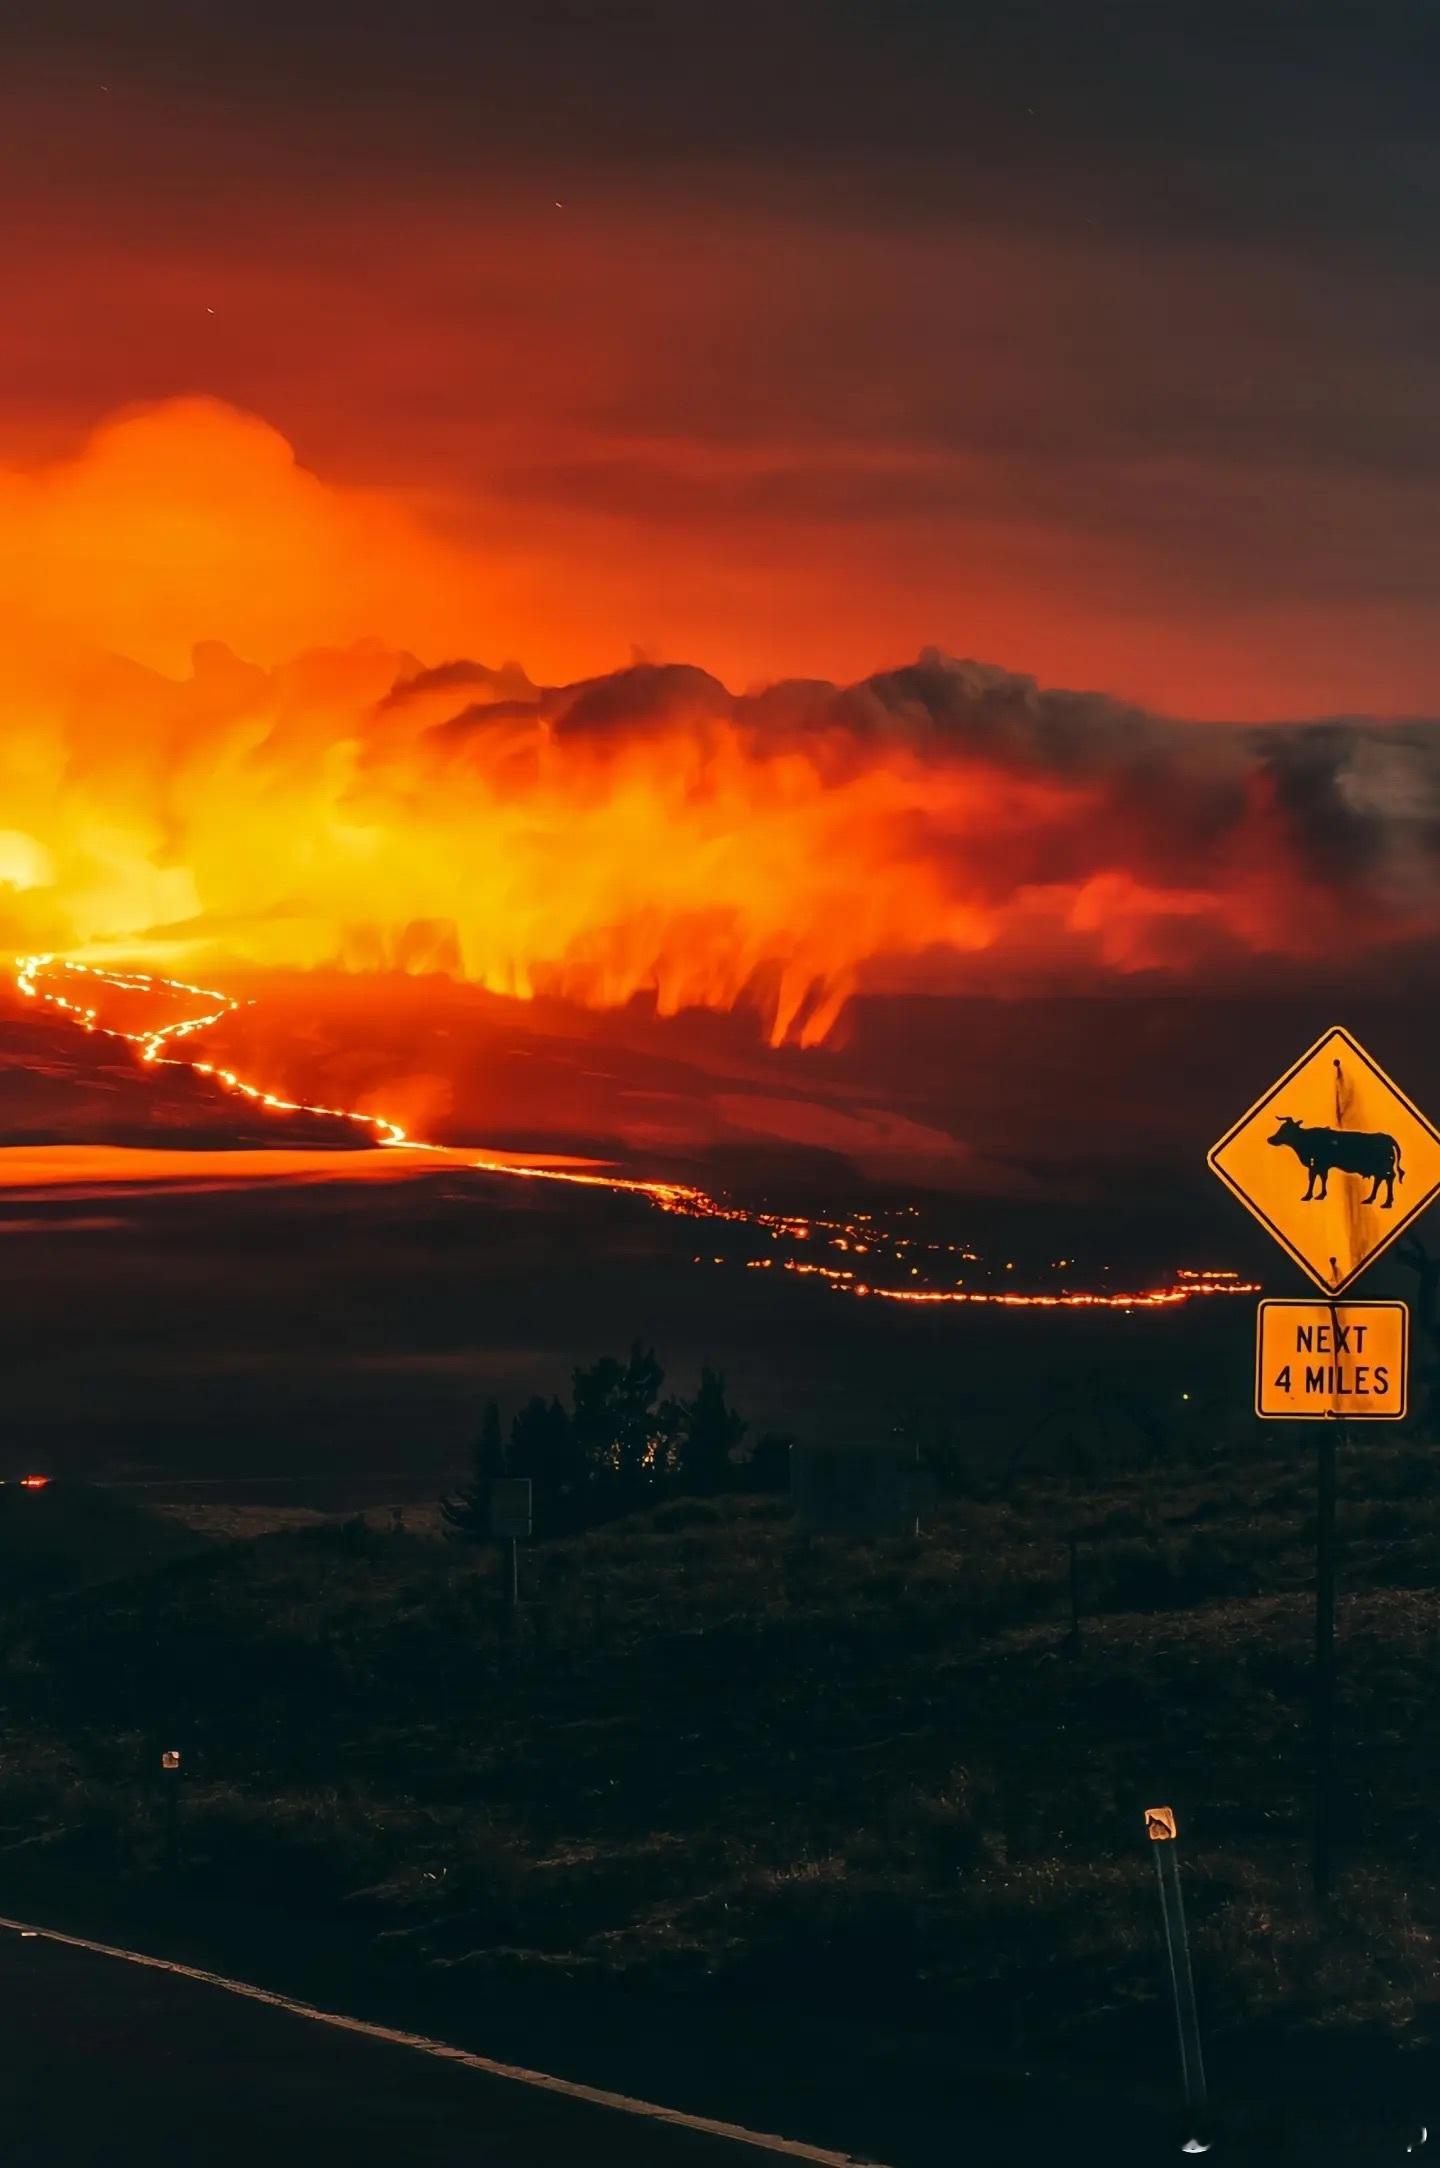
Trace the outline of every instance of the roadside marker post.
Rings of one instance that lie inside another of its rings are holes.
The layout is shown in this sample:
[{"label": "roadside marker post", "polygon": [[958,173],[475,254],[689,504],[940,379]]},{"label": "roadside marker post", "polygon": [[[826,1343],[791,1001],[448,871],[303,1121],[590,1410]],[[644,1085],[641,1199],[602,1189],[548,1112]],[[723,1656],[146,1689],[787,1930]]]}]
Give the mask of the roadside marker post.
[{"label": "roadside marker post", "polygon": [[1262,1302],[1257,1313],[1256,1414],[1263,1420],[1317,1419],[1315,1629],[1312,1719],[1313,1783],[1312,1883],[1316,1899],[1327,1899],[1331,1889],[1334,1774],[1337,1446],[1348,1441],[1350,1419],[1403,1419],[1408,1405],[1409,1315],[1405,1304],[1342,1302],[1338,1298],[1440,1193],[1440,1133],[1348,1032],[1336,1027],[1322,1036],[1245,1114],[1207,1154],[1210,1168],[1322,1291],[1323,1302]]},{"label": "roadside marker post", "polygon": [[1168,1964],[1176,2018],[1185,2106],[1192,2125],[1185,2151],[1204,2150],[1199,2127],[1207,2107],[1207,2092],[1183,1899],[1178,1873],[1178,1834],[1174,1810],[1164,1806],[1144,1809],[1145,1831],[1153,1846],[1162,1907]]},{"label": "roadside marker post", "polygon": [[177,1748],[163,1749],[160,1757],[165,1808],[164,1819],[164,1845],[166,1870],[173,1875],[178,1866],[179,1846],[179,1795],[181,1755]]}]

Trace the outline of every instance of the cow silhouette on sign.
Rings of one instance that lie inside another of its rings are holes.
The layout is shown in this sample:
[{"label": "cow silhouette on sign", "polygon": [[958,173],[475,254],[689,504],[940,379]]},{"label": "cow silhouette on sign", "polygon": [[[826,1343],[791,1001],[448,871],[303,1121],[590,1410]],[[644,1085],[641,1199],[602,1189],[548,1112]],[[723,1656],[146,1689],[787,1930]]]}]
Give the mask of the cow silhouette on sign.
[{"label": "cow silhouette on sign", "polygon": [[1405,1179],[1398,1142],[1386,1133],[1347,1132],[1333,1128],[1308,1125],[1290,1117],[1281,1117],[1276,1132],[1267,1140],[1271,1146],[1292,1148],[1309,1175],[1303,1201],[1322,1200],[1327,1197],[1329,1173],[1334,1170],[1369,1179],[1371,1187],[1362,1204],[1375,1204],[1382,1182],[1386,1189],[1381,1209],[1393,1207],[1395,1181]]}]

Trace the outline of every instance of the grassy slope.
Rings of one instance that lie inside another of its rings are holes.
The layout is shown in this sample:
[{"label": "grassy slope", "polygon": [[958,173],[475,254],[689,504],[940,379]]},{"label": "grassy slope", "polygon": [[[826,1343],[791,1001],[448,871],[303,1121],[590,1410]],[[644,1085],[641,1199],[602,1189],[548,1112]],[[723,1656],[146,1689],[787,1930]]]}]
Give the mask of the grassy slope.
[{"label": "grassy slope", "polygon": [[[1403,2031],[1432,1992],[1440,1874],[1432,1811],[1440,1756],[1431,1715],[1440,1674],[1440,1489],[1422,1450],[1387,1442],[1353,1448],[1342,1476],[1340,1887],[1327,1917],[1310,1904],[1305,1880],[1310,1488],[1301,1453],[1082,1486],[1037,1479],[1010,1496],[952,1500],[918,1542],[796,1541],[778,1501],[682,1505],[533,1553],[522,1630],[508,1629],[490,1560],[456,1557],[424,1536],[321,1525],[154,1559],[118,1533],[115,1577],[31,1589],[6,1621],[0,1839],[125,1884],[159,1876],[161,1819],[152,1770],[162,1735],[186,1748],[184,1886],[282,1910],[293,1922],[342,1920],[433,1980],[560,1979],[714,1991],[916,2027],[962,2025],[971,2053],[1125,2057],[1160,1988],[1155,1895],[1139,1810],[1162,1799],[1178,1807],[1202,2005],[1211,2033],[1270,2038],[1278,2022]],[[1082,1647],[1067,1650],[1066,1538],[1081,1527]]]}]

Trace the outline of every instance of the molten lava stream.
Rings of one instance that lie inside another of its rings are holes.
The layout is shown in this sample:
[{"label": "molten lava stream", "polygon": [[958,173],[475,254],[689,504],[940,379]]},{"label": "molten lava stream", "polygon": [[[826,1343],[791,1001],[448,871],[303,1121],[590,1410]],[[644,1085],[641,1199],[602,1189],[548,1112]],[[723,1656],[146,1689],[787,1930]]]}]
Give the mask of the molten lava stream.
[{"label": "molten lava stream", "polygon": [[[380,1149],[438,1156],[480,1171],[522,1179],[555,1181],[638,1195],[666,1213],[742,1226],[776,1246],[777,1254],[742,1259],[749,1270],[782,1269],[853,1297],[913,1305],[1130,1311],[1170,1308],[1201,1298],[1259,1293],[1259,1287],[1226,1270],[1179,1272],[1172,1283],[1132,1292],[1057,1289],[1049,1292],[883,1285],[876,1272],[779,1252],[818,1246],[879,1259],[915,1278],[921,1268],[911,1262],[918,1238],[880,1227],[873,1212],[857,1212],[853,1219],[812,1218],[750,1209],[692,1186],[618,1175],[595,1168],[456,1152],[408,1137],[403,1127],[385,1115],[287,1097],[195,1054],[171,1051],[219,1024],[240,1006],[234,996],[162,975],[36,955],[15,968],[18,991],[84,1030],[128,1042],[145,1065],[181,1068],[273,1113],[313,1115],[355,1125]],[[944,1241],[921,1243],[923,1251],[949,1261],[980,1262],[968,1246]],[[180,1011],[160,1022],[152,1020],[156,1005]],[[733,1261],[716,1255],[714,1265]]]}]

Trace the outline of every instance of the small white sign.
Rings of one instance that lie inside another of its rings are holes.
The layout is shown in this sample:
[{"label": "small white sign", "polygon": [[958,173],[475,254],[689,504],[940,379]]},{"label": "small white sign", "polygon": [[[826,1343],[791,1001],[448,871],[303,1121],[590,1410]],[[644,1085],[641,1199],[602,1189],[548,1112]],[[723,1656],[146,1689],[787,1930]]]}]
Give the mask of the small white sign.
[{"label": "small white sign", "polygon": [[530,1478],[508,1478],[493,1480],[490,1486],[490,1517],[492,1534],[498,1538],[515,1540],[528,1539],[532,1530],[532,1486]]}]

